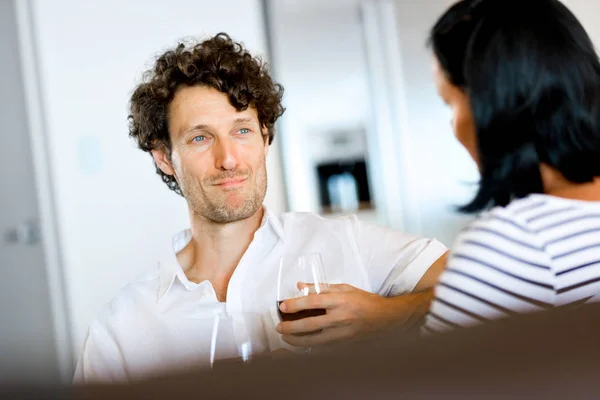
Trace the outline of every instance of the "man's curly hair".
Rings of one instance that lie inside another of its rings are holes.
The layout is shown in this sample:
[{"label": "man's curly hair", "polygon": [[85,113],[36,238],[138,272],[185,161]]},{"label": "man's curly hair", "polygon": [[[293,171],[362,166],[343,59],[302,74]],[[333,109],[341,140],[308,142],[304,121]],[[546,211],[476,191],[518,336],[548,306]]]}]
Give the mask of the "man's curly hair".
[{"label": "man's curly hair", "polygon": [[[253,57],[244,47],[242,43],[234,42],[226,33],[220,33],[210,39],[191,45],[180,43],[173,49],[167,51],[156,60],[154,67],[144,73],[142,82],[135,90],[130,101],[129,134],[143,151],[150,152],[156,149],[164,149],[169,157],[171,153],[171,143],[168,130],[168,108],[177,91],[181,87],[198,85],[213,88],[227,95],[232,106],[239,111],[245,111],[250,105],[257,110],[259,122],[267,131],[269,144],[272,143],[275,133],[275,123],[285,110],[281,103],[283,95],[283,87],[272,80],[267,66],[260,57]],[[181,195],[181,191],[174,177],[163,173],[155,163],[156,171],[171,190]]]}]

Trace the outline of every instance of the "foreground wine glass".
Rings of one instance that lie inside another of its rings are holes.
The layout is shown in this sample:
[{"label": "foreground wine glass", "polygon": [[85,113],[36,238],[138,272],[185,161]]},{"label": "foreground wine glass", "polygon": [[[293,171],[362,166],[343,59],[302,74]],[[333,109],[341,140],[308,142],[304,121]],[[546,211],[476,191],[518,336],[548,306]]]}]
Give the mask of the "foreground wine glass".
[{"label": "foreground wine glass", "polygon": [[261,319],[257,314],[245,313],[229,313],[223,312],[214,316],[210,350],[210,358],[209,363],[211,368],[215,368],[223,365],[235,363],[248,363],[258,355],[268,353],[268,341],[265,329]]}]

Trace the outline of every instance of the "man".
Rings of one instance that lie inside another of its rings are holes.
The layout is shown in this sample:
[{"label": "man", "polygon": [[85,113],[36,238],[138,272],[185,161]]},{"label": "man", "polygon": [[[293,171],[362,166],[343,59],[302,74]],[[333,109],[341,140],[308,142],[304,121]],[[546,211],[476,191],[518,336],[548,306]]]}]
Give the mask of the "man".
[{"label": "man", "polygon": [[[355,339],[395,324],[408,324],[424,315],[431,297],[430,289],[444,266],[446,248],[434,240],[424,239],[359,222],[354,216],[328,220],[309,213],[290,213],[277,216],[262,206],[267,186],[265,160],[274,135],[274,123],[284,110],[281,104],[283,88],[273,82],[264,64],[223,33],[194,46],[180,45],[160,56],[131,97],[130,133],[141,149],[152,154],[158,173],[169,187],[187,200],[190,216],[190,229],[177,234],[156,269],[121,290],[91,325],[76,372],[75,382],[135,380],[176,368],[208,364],[214,315],[221,312],[255,314],[263,323],[270,350],[299,348]],[[327,309],[325,315],[280,324],[276,309],[277,272],[282,255],[298,255],[304,253],[320,253],[332,285],[328,293],[310,295],[281,303],[281,312],[291,312],[313,308]]]}]

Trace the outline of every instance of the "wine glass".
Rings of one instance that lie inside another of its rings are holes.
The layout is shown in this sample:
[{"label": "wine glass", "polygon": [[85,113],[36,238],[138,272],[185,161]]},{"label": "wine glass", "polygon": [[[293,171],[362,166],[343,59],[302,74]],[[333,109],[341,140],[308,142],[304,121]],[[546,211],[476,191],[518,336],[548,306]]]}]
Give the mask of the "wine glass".
[{"label": "wine glass", "polygon": [[211,368],[215,368],[219,366],[238,363],[249,363],[256,355],[268,352],[268,341],[265,329],[262,320],[258,314],[246,313],[230,313],[222,312],[214,316],[212,329],[209,364]]},{"label": "wine glass", "polygon": [[[285,313],[281,311],[279,307],[282,302],[289,299],[304,296],[311,294],[320,294],[327,290],[329,287],[326,277],[321,255],[318,253],[310,253],[297,256],[283,256],[280,261],[278,277],[277,300],[277,309],[281,321],[294,321],[305,318],[320,316],[326,313],[326,309],[310,309],[304,310],[294,313]],[[300,336],[313,334],[315,332],[308,332],[310,333],[296,334]],[[310,348],[306,348],[306,353],[310,353]],[[308,285],[300,285],[304,283]]]}]

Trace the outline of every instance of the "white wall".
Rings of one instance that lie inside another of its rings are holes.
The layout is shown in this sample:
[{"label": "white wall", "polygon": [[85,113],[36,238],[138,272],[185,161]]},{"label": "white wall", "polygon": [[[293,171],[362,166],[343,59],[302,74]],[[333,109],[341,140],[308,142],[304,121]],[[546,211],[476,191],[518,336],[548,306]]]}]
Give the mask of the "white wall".
[{"label": "white wall", "polygon": [[[173,45],[182,37],[211,35],[221,31],[229,32],[235,40],[242,40],[253,52],[264,53],[266,48],[260,0],[172,0],[167,2],[159,0],[106,0],[93,2],[74,0],[32,0],[33,26],[38,53],[42,105],[49,145],[50,166],[56,200],[59,230],[75,353],[78,353],[88,326],[94,316],[119,288],[143,271],[156,265],[159,248],[167,243],[174,232],[187,226],[187,210],[184,200],[168,190],[155,173],[150,156],[137,149],[127,136],[127,101],[142,72],[162,50]],[[277,211],[284,211],[285,205],[278,150],[274,144],[269,155],[269,189],[266,203]]]},{"label": "white wall", "polygon": [[359,128],[364,124],[369,104],[367,82],[358,9],[355,5],[356,1],[288,1],[272,0],[271,9],[275,72],[285,86],[287,110],[281,121],[285,173],[289,192],[290,210],[320,212],[320,207],[315,163],[324,147],[323,140],[329,130]]},{"label": "white wall", "polygon": [[[321,143],[313,137],[331,127],[367,125],[371,165],[372,191],[379,208],[378,222],[411,233],[435,238],[450,246],[458,232],[470,218],[459,214],[453,209],[471,198],[474,187],[465,183],[478,181],[476,169],[469,156],[454,138],[449,124],[451,115],[436,94],[430,70],[431,60],[426,44],[428,30],[453,0],[395,0],[395,24],[387,19],[387,1],[333,0],[295,2],[273,0],[271,4],[274,50],[276,73],[285,84],[288,109],[282,120],[283,153],[292,210],[318,211],[316,178],[311,164],[310,153]],[[392,100],[390,115],[381,115],[380,111]],[[397,43],[389,40],[387,29],[397,36]],[[369,14],[376,8],[380,19],[370,19]],[[365,13],[360,19],[359,4],[363,4]],[[371,7],[374,3],[380,4],[381,8]]]},{"label": "white wall", "polygon": [[64,327],[64,320],[53,318],[53,309],[63,310],[62,305],[50,301],[50,293],[53,288],[53,277],[45,261],[47,257],[45,242],[38,241],[35,234],[36,222],[42,219],[36,185],[38,169],[34,166],[31,148],[34,141],[28,121],[28,102],[23,77],[23,61],[20,56],[16,1],[4,0],[0,2],[0,126],[0,180],[4,186],[0,198],[0,270],[2,274],[0,281],[0,386],[13,382],[34,383],[51,383],[59,377],[56,347],[61,338],[54,325]]},{"label": "white wall", "polygon": [[600,25],[598,21],[600,13],[600,2],[591,0],[562,0],[562,3],[569,8],[580,21],[595,44],[597,53],[600,48]]}]

